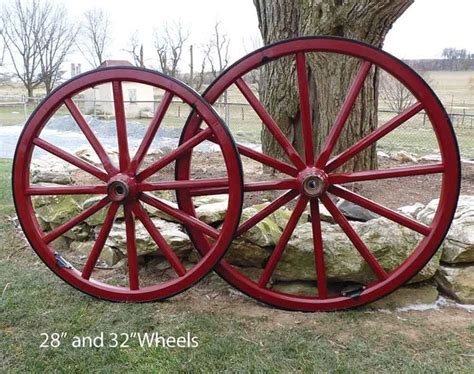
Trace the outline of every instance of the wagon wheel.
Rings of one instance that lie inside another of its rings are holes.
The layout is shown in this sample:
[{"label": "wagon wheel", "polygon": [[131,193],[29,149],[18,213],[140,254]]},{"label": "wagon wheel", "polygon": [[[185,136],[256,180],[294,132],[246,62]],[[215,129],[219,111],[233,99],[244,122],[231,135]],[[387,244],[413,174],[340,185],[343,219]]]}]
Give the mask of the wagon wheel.
[{"label": "wagon wheel", "polygon": [[[445,237],[456,207],[460,184],[460,169],[458,148],[452,126],[444,109],[428,85],[408,66],[386,53],[365,44],[338,38],[316,38],[312,37],[286,41],[265,47],[243,58],[228,69],[208,88],[203,96],[212,105],[231,85],[235,85],[285,152],[288,162],[276,159],[241,144],[237,144],[240,154],[276,170],[284,175],[283,179],[254,183],[244,181],[244,192],[270,190],[287,190],[262,210],[242,223],[235,236],[241,235],[281,207],[296,199],[292,213],[276,246],[263,267],[263,272],[257,277],[252,278],[224,259],[215,269],[226,280],[244,293],[266,303],[286,309],[309,311],[336,310],[362,305],[387,295],[409,280],[428,263]],[[425,111],[432,124],[441,156],[441,161],[429,164],[359,172],[338,172],[338,168],[353,157],[390,133],[422,110]],[[319,155],[315,155],[313,149],[311,112],[306,58],[310,52],[321,52],[348,56],[358,59],[359,69]],[[375,67],[383,69],[409,89],[416,99],[414,104],[391,120],[337,155],[331,156],[332,152],[370,70]],[[249,72],[281,57],[294,58],[300,103],[304,155],[299,155],[289,140],[282,132],[243,78]],[[425,175],[437,174],[441,176],[440,202],[430,226],[399,213],[341,186],[346,183]],[[333,201],[336,196],[354,203],[417,233],[424,237],[403,262],[393,269],[384,269],[350,223]],[[358,288],[333,292],[328,289],[327,272],[319,202],[327,208],[336,223],[352,244],[355,252],[373,270],[374,280]],[[269,283],[305,208],[310,208],[310,220],[312,227],[313,267],[316,278],[314,297],[270,289]],[[193,215],[192,197],[201,194],[224,193],[225,188],[178,192],[179,207]],[[199,120],[194,118],[183,132],[182,143],[199,132]],[[177,179],[187,178],[190,158],[181,160],[177,166]],[[206,248],[202,234],[191,229],[192,238],[201,250]]]},{"label": "wagon wheel", "polygon": [[[194,91],[178,81],[155,72],[142,69],[128,68],[112,68],[94,71],[75,78],[55,90],[32,114],[20,138],[15,155],[13,171],[14,200],[20,223],[27,238],[38,255],[55,274],[74,287],[95,297],[116,301],[141,302],[166,298],[179,293],[188,288],[207,274],[223,255],[237,226],[241,209],[241,165],[233,140],[212,108]],[[207,186],[211,182],[217,182],[224,186],[229,186],[228,214],[220,231],[159,199],[152,194],[156,191],[172,191],[193,186]],[[148,165],[143,164],[173,98],[180,101],[182,105],[189,105],[206,124],[204,132],[192,138]],[[217,180],[207,179],[179,181],[163,179],[160,174],[163,169],[203,142],[210,133],[216,140],[224,161],[228,177]],[[100,130],[95,133],[79,109],[74,96],[100,85],[108,85],[113,99],[111,104],[116,120],[110,125],[116,132],[115,140],[118,147],[118,162],[113,160],[100,140]],[[156,226],[148,213],[150,207],[171,216],[175,222],[204,233],[213,240],[210,250],[195,264],[186,266]],[[125,85],[131,82],[164,92],[163,97],[141,139],[137,150],[133,155],[125,112]],[[45,140],[41,131],[59,107],[67,109],[100,160],[97,164],[85,161],[68,151]],[[40,186],[31,184],[30,175],[32,156],[35,150],[48,153],[72,165],[95,181],[84,184],[59,186],[53,185]],[[121,208],[123,208],[123,223],[125,227],[126,255],[125,275],[122,284],[117,285],[101,278],[96,278],[98,260]],[[95,202],[49,231],[43,231],[36,215],[37,211],[32,201],[37,196],[76,196],[83,194],[95,196]],[[102,213],[103,222],[92,247],[83,264],[77,265],[68,261],[67,253],[57,253],[52,243],[97,213]],[[167,269],[172,273],[167,279],[143,282],[138,263],[136,230],[139,224],[156,245],[154,251],[167,261]]]}]

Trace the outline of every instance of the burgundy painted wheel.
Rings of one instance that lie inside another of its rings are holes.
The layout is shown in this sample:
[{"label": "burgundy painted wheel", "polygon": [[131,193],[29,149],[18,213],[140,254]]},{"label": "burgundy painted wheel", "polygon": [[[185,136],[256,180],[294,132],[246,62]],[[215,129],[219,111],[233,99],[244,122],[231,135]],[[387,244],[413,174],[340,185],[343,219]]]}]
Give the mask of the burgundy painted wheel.
[{"label": "burgundy painted wheel", "polygon": [[[58,88],[40,105],[30,118],[21,136],[17,147],[13,168],[13,184],[15,205],[23,231],[36,252],[52,271],[69,284],[82,291],[93,296],[114,301],[141,302],[167,298],[183,291],[205,276],[222,257],[231,240],[238,223],[242,205],[241,180],[241,166],[234,142],[217,114],[196,92],[180,82],[155,72],[137,68],[112,68],[97,70],[77,77]],[[152,195],[156,191],[171,191],[197,186],[206,187],[215,183],[228,187],[230,197],[226,218],[220,231],[161,200]],[[208,127],[201,133],[145,166],[144,160],[148,153],[173,98],[179,99],[182,105],[187,105],[199,115]],[[218,150],[222,153],[228,178],[216,180],[208,178],[184,181],[167,180],[160,176],[161,171],[198,145],[210,134],[217,140]],[[99,131],[95,132],[82,114],[73,97],[101,85],[109,85],[115,119],[112,125],[116,132],[115,140],[118,147],[118,162],[114,162],[99,139]],[[185,266],[148,214],[150,207],[164,213],[190,229],[203,232],[213,240],[210,250],[195,263]],[[132,155],[125,111],[125,84],[136,84],[163,92],[163,97],[141,139],[136,152]],[[44,140],[42,132],[51,117],[61,106],[65,106],[100,160],[97,164],[87,162],[62,148]],[[95,181],[81,185],[51,186],[38,186],[30,183],[30,172],[32,156],[35,150],[51,154],[75,167]],[[117,285],[95,277],[99,257],[116,219],[119,207],[123,207],[127,264],[123,284]],[[73,267],[64,253],[58,254],[51,244],[56,240],[98,212],[107,213],[82,269]],[[75,196],[79,194],[96,195],[96,202],[45,233],[36,216],[37,211],[31,199],[37,196]],[[142,283],[138,262],[136,232],[139,223],[144,231],[156,244],[155,250],[167,261],[173,275],[164,280],[148,280],[146,284]],[[149,180],[154,175],[155,180]]]},{"label": "burgundy painted wheel", "polygon": [[[287,190],[281,196],[273,200],[268,206],[240,225],[235,237],[242,234],[292,200],[298,200],[275,248],[264,265],[260,277],[253,280],[236,267],[224,260],[216,267],[217,272],[232,285],[248,295],[266,303],[287,309],[307,311],[323,311],[343,309],[362,305],[383,297],[408,281],[427,264],[445,237],[456,208],[460,185],[460,167],[458,147],[450,121],[439,100],[426,83],[410,67],[388,54],[363,43],[337,38],[311,37],[286,41],[265,47],[245,57],[226,70],[204,93],[204,97],[211,105],[232,85],[236,86],[283,149],[289,162],[275,159],[241,144],[237,144],[240,154],[279,171],[285,178],[268,182],[249,183],[244,180],[244,192],[274,190]],[[360,67],[320,154],[315,156],[313,149],[312,128],[306,59],[307,53],[320,52],[350,56],[359,60]],[[440,162],[381,170],[342,173],[337,171],[338,167],[397,128],[423,109],[433,126],[441,158]],[[383,69],[408,88],[416,99],[414,104],[391,120],[338,155],[331,156],[332,152],[367,76],[374,66]],[[245,74],[267,63],[283,57],[294,58],[300,102],[304,155],[299,155],[243,78]],[[347,183],[434,174],[441,176],[440,201],[431,224],[426,225],[340,186]],[[424,237],[403,262],[393,269],[388,270],[383,267],[330,197],[331,195],[348,200],[417,233]],[[320,202],[326,207],[335,221],[373,272],[375,279],[368,284],[351,291],[334,293],[329,291],[326,272],[324,247],[320,216]],[[315,296],[306,296],[269,289],[268,285],[303,212],[309,205],[313,238],[315,285]],[[191,192],[181,190],[178,195],[180,208],[193,215],[192,196],[202,194],[225,193],[225,189],[203,189]],[[199,132],[199,120],[195,119],[189,122],[183,134],[182,143]],[[177,167],[177,179],[187,179],[190,158],[181,160]],[[192,238],[201,250],[207,248],[201,233],[191,229]]]}]

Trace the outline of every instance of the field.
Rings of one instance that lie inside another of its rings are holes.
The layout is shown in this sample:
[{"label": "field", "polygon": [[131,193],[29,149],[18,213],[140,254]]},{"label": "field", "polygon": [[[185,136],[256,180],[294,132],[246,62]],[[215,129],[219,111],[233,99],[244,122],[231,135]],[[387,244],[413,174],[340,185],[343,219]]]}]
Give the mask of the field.
[{"label": "field", "polygon": [[[430,84],[441,99],[448,112],[453,114],[452,120],[458,139],[462,156],[466,158],[474,158],[474,71],[466,72],[429,72],[425,75]],[[381,140],[378,144],[380,150],[388,152],[402,149],[420,155],[432,154],[437,149],[436,140],[429,129],[429,122],[420,114],[407,124],[388,137]],[[260,143],[261,122],[253,110],[247,105],[245,100],[234,86],[229,92],[228,99],[230,104],[227,117],[224,105],[215,105],[216,109],[221,116],[228,119],[227,123],[237,141],[248,143]],[[12,125],[24,122],[26,118],[25,113],[29,115],[36,106],[32,104],[10,106],[0,105],[0,125]],[[172,104],[166,117],[167,126],[182,127],[190,108],[177,102]],[[379,124],[383,124],[396,114],[381,112],[379,116]],[[12,87],[0,87],[0,95],[11,93]],[[57,115],[67,115],[67,110],[61,109]],[[133,121],[148,123],[147,119],[133,119]],[[381,110],[387,109],[382,102]],[[13,90],[18,93],[18,87]]]}]

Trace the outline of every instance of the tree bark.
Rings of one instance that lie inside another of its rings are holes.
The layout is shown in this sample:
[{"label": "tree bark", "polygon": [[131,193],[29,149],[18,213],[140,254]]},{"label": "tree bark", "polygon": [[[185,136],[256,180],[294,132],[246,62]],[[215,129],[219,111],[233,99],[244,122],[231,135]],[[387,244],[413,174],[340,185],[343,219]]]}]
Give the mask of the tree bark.
[{"label": "tree bark", "polygon": [[[377,47],[381,47],[386,35],[394,23],[415,0],[254,0],[258,16],[260,29],[265,45],[281,40],[302,36],[331,35],[364,41]],[[331,128],[360,65],[359,60],[325,53],[307,55],[308,72],[313,120],[313,135],[316,155],[318,154]],[[278,60],[266,65],[263,70],[264,78],[263,103],[300,154],[304,155],[295,62],[293,57]],[[338,141],[334,154],[337,154],[377,127],[378,73],[376,69],[372,69],[355,104],[351,115]],[[344,165],[343,170],[358,170],[377,168],[376,148],[373,146],[352,159]],[[282,149],[265,127],[262,131],[263,152],[284,160]]]}]

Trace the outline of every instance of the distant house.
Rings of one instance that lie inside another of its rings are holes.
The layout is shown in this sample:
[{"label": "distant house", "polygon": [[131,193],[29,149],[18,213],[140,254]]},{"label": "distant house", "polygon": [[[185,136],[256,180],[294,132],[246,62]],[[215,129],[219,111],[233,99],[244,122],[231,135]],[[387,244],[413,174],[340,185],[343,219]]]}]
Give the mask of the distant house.
[{"label": "distant house", "polygon": [[[123,90],[123,95],[125,106],[125,111],[128,118],[139,118],[141,113],[154,111],[154,91],[153,87],[146,85],[130,82],[124,82],[122,86]],[[114,117],[114,108],[112,86],[110,83],[97,86],[93,89],[86,90],[83,94],[84,104],[84,109],[87,114],[94,114],[99,117]],[[98,69],[111,67],[124,66],[134,66],[126,60],[106,60],[100,65]]]}]

